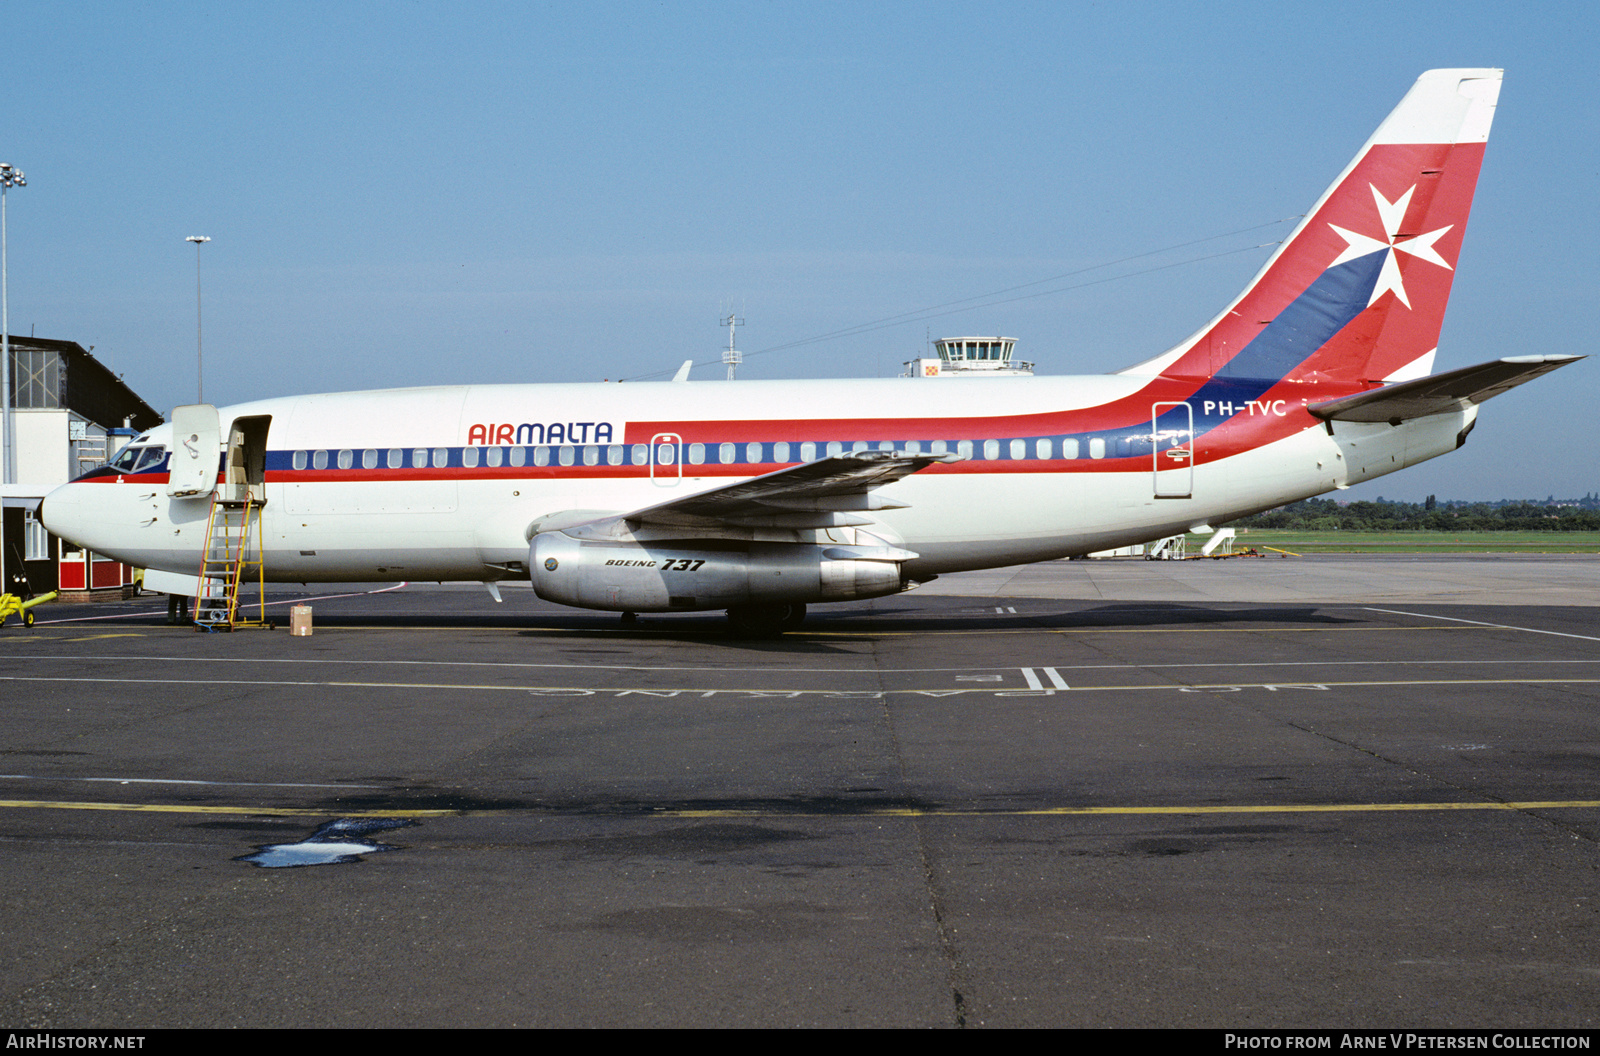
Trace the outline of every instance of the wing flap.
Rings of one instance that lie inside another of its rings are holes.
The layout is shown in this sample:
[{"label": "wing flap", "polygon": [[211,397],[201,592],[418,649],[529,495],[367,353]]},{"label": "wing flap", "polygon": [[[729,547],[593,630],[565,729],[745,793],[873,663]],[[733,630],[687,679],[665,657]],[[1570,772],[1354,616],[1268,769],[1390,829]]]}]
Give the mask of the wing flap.
[{"label": "wing flap", "polygon": [[1388,386],[1368,392],[1308,406],[1307,411],[1322,420],[1398,424],[1404,421],[1459,410],[1482,402],[1559,368],[1587,357],[1575,355],[1542,355],[1509,357]]}]

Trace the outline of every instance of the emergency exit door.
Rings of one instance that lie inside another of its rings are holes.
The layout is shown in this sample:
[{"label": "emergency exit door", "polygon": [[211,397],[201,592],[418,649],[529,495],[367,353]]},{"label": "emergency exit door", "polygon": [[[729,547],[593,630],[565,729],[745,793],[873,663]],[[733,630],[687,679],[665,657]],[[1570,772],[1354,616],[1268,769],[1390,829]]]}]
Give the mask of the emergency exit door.
[{"label": "emergency exit door", "polygon": [[1186,402],[1156,402],[1152,406],[1153,493],[1155,499],[1184,499],[1193,497],[1193,468],[1195,452],[1192,405]]}]

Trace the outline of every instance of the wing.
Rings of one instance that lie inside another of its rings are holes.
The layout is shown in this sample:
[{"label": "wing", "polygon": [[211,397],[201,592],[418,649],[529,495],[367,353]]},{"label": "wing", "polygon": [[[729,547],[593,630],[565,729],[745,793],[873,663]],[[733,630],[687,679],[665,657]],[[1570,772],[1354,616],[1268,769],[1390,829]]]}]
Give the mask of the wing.
[{"label": "wing", "polygon": [[849,516],[849,512],[901,508],[905,505],[873,490],[935,464],[960,461],[956,454],[918,455],[865,451],[821,459],[651,506],[621,516],[630,526],[695,527],[699,528],[719,526],[809,528],[871,523],[869,519]]},{"label": "wing", "polygon": [[1372,391],[1308,406],[1309,413],[1325,420],[1398,424],[1403,421],[1456,410],[1480,403],[1544,374],[1586,357],[1573,355],[1543,355],[1510,357],[1396,384]]},{"label": "wing", "polygon": [[862,451],[805,463],[629,512],[590,510],[569,510],[544,516],[529,527],[529,536],[544,531],[570,531],[587,535],[610,536],[652,530],[690,530],[698,536],[728,529],[812,529],[868,525],[875,522],[857,512],[905,507],[876,489],[934,464],[961,461],[957,454],[906,455],[892,452]]}]

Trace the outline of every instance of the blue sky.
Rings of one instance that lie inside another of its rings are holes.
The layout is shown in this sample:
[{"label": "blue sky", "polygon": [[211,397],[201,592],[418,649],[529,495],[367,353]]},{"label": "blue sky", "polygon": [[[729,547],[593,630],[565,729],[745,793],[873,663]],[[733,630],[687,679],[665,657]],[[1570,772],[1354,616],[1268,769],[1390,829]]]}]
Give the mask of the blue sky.
[{"label": "blue sky", "polygon": [[[9,195],[11,330],[84,343],[162,411],[194,398],[194,248],[183,237],[204,233],[206,397],[217,404],[298,392],[438,383],[591,380],[648,375],[694,357],[707,384],[720,376],[718,318],[731,303],[747,321],[739,341],[750,357],[742,378],[894,375],[931,334],[1007,333],[1044,374],[1103,373],[1159,353],[1204,323],[1252,274],[1288,225],[1264,226],[1306,210],[1424,68],[1503,66],[1507,77],[1441,343],[1439,370],[1512,354],[1591,351],[1597,326],[1600,8],[1578,3],[1111,4],[1035,3],[41,3],[11,0],[0,12],[8,59],[0,153],[30,179]],[[1397,498],[1573,495],[1600,489],[1585,422],[1600,393],[1600,362],[1580,364],[1490,403],[1465,450],[1344,495]],[[1050,293],[818,342],[815,336],[1201,239],[1210,241],[1034,288]]]}]

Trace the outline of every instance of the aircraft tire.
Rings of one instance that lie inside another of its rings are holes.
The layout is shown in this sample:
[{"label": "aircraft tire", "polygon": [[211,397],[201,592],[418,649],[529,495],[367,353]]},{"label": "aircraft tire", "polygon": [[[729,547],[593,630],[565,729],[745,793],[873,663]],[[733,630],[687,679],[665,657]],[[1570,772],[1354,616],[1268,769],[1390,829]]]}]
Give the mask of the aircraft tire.
[{"label": "aircraft tire", "polygon": [[733,630],[739,637],[760,638],[778,637],[791,625],[789,621],[795,618],[795,610],[799,609],[798,619],[804,618],[804,606],[793,603],[764,603],[729,607],[727,613]]}]

